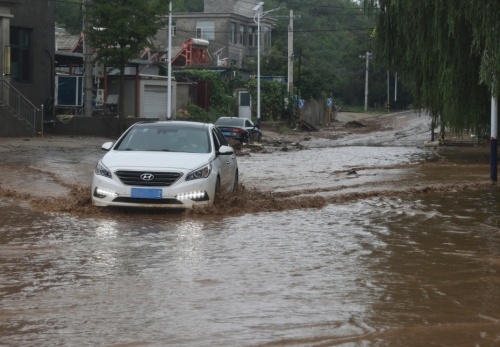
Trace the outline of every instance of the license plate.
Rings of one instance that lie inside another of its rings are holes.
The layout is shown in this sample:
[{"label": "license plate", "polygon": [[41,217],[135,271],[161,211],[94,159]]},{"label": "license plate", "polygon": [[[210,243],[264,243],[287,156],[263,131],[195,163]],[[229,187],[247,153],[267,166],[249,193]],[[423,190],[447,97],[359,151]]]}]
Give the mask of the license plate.
[{"label": "license plate", "polygon": [[231,136],[232,133],[230,132],[223,132],[223,135],[226,136]]},{"label": "license plate", "polygon": [[161,199],[162,197],[162,189],[157,189],[137,188],[132,188],[131,191],[131,197],[134,198],[156,199]]}]

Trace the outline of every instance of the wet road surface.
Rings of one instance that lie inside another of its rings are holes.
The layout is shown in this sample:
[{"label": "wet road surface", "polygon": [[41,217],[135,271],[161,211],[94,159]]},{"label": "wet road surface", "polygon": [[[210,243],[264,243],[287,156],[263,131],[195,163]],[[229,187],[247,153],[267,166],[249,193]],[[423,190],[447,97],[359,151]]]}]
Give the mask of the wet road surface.
[{"label": "wet road surface", "polygon": [[74,139],[64,143],[55,140],[1,145],[0,171],[5,178],[0,184],[0,345],[11,346],[462,346],[500,346],[500,194],[496,185],[489,184],[487,153],[461,149],[428,149],[408,145],[382,146],[326,146],[322,139],[312,140],[304,151],[255,154],[239,158],[244,198],[231,200],[233,207],[223,206],[208,213],[161,213],[114,210],[103,212],[88,206],[90,174],[99,152],[100,139]]}]

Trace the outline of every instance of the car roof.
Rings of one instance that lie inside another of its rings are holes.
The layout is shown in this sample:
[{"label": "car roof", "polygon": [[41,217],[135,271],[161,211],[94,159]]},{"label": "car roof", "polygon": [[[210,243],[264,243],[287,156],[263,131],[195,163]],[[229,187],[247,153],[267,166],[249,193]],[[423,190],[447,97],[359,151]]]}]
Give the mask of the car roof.
[{"label": "car roof", "polygon": [[162,121],[158,121],[154,120],[156,121],[143,121],[135,123],[135,126],[152,126],[150,125],[161,127],[172,125],[173,126],[179,126],[193,128],[203,128],[208,127],[211,125],[209,123],[205,123],[190,121],[168,120]]}]

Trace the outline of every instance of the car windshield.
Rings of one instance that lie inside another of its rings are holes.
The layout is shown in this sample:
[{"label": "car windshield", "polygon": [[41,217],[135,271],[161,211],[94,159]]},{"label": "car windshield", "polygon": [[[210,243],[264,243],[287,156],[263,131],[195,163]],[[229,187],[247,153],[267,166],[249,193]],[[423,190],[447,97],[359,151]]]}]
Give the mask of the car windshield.
[{"label": "car windshield", "polygon": [[210,153],[209,135],[206,127],[196,127],[188,126],[172,123],[168,123],[163,125],[155,124],[150,124],[135,126],[125,135],[115,148],[115,150],[124,151],[154,151],[175,152],[198,153]]},{"label": "car windshield", "polygon": [[245,120],[241,118],[219,118],[215,123],[215,125],[220,126],[235,126],[242,127],[244,126],[244,122]]}]

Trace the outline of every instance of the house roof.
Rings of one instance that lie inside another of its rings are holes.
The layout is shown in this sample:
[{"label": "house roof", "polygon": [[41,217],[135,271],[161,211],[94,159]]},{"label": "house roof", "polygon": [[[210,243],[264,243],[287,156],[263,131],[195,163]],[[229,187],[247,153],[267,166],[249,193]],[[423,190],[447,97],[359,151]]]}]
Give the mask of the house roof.
[{"label": "house roof", "polygon": [[63,51],[56,51],[55,54],[55,66],[61,67],[66,66],[82,66],[83,64],[83,55],[82,53],[78,53]]},{"label": "house roof", "polygon": [[216,0],[204,0],[204,13],[229,13],[238,14],[247,17],[253,18],[256,12],[252,9],[261,1],[259,0],[228,0],[224,1]]},{"label": "house roof", "polygon": [[56,31],[55,40],[56,46],[56,50],[61,51],[65,51],[74,52],[78,45],[80,41],[80,36],[76,35],[73,35],[65,33],[57,33]]},{"label": "house roof", "polygon": [[24,0],[0,0],[0,5],[7,5],[18,4],[22,4],[26,1]]}]

